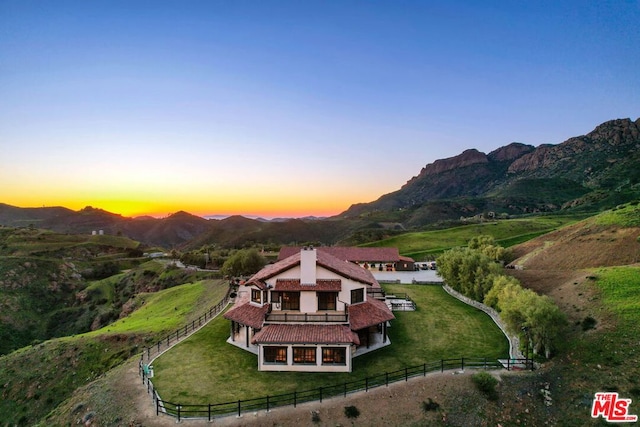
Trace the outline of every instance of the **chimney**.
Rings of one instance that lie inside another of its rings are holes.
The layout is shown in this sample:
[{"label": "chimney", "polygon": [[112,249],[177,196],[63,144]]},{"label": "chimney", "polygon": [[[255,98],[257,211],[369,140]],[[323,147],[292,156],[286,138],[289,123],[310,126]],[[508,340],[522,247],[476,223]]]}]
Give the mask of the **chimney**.
[{"label": "chimney", "polygon": [[301,285],[316,285],[316,262],[317,258],[316,251],[313,247],[305,247],[301,250],[300,265],[300,277]]}]

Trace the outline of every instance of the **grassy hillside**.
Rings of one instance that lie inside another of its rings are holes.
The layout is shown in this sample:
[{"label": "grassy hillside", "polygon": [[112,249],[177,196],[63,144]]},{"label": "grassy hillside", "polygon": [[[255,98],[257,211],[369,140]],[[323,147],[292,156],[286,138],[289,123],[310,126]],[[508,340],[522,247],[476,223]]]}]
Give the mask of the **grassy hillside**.
[{"label": "grassy hillside", "polygon": [[630,414],[640,414],[640,383],[638,379],[640,368],[637,338],[640,334],[640,268],[637,263],[640,258],[640,204],[635,202],[626,204],[573,224],[514,247],[514,251],[520,258],[515,262],[525,269],[510,271],[526,286],[552,297],[573,322],[560,354],[537,374],[538,383],[550,384],[556,409],[554,416],[568,426],[601,425],[600,421],[590,419],[589,411],[593,396],[597,391],[617,391],[621,397],[633,399]]},{"label": "grassy hillside", "polygon": [[68,235],[30,228],[18,229],[0,227],[0,354],[6,354],[23,346],[36,343],[51,338],[77,334],[100,328],[131,312],[136,305],[134,298],[141,292],[152,292],[207,277],[212,274],[181,269],[156,260],[150,261],[143,257],[140,243],[120,236],[98,235]]},{"label": "grassy hillside", "polygon": [[23,348],[10,354],[0,357],[0,382],[3,386],[0,404],[0,425],[32,425],[72,395],[76,389],[102,376],[108,371],[133,356],[139,355],[145,345],[149,345],[190,321],[211,306],[215,305],[224,295],[227,289],[226,281],[205,280],[172,288],[152,294],[143,294],[138,297],[140,308],[133,312],[130,316],[100,330],[81,335],[56,339]]},{"label": "grassy hillside", "polygon": [[511,219],[477,223],[441,230],[407,233],[360,246],[371,247],[397,247],[402,255],[411,257],[418,261],[422,260],[433,259],[440,253],[452,247],[465,246],[471,238],[480,234],[492,235],[500,245],[509,246],[531,239],[578,220],[578,218],[571,216],[540,216],[531,218]]}]

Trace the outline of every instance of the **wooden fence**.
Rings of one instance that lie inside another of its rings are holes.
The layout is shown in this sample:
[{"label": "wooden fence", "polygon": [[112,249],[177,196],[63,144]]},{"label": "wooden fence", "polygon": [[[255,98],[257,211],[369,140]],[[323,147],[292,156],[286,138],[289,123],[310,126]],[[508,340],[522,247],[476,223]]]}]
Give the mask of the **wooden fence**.
[{"label": "wooden fence", "polygon": [[235,415],[239,417],[244,413],[262,410],[268,411],[276,407],[296,405],[306,402],[317,401],[321,402],[325,399],[340,396],[344,397],[348,394],[362,391],[366,392],[376,387],[387,386],[391,383],[408,380],[413,377],[424,376],[428,373],[449,370],[480,369],[533,369],[533,363],[531,359],[508,359],[501,361],[484,358],[457,358],[455,359],[444,359],[374,376],[330,386],[324,386],[313,389],[248,399],[218,403],[195,404],[180,402],[171,402],[162,400],[141,365],[140,370],[142,381],[147,387],[147,392],[151,394],[156,410],[156,415],[167,415],[177,418],[178,422],[184,419],[206,419],[211,422],[214,418]]},{"label": "wooden fence", "polygon": [[179,341],[184,339],[198,330],[224,310],[228,303],[230,291],[228,291],[224,298],[217,304],[209,309],[196,319],[163,338],[153,345],[143,349],[140,362],[141,367],[147,372],[151,361],[173,346]]}]

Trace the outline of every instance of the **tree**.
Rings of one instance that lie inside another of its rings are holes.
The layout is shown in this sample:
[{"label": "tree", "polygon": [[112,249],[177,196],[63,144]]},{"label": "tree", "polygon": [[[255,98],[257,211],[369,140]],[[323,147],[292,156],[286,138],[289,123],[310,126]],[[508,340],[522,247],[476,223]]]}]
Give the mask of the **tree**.
[{"label": "tree", "polygon": [[495,307],[500,312],[500,316],[509,332],[522,338],[525,345],[530,345],[535,354],[544,354],[548,359],[561,336],[563,328],[566,323],[566,317],[549,297],[539,295],[529,289],[523,288],[516,279],[504,276],[494,280],[494,286],[487,294],[485,298],[485,304]]},{"label": "tree", "polygon": [[448,284],[454,289],[463,294],[478,301],[483,301],[485,293],[490,289],[491,283],[487,281],[487,277],[499,274],[502,270],[500,266],[487,256],[477,250],[466,248],[454,248],[444,253],[438,257],[437,262],[439,274],[444,280]]},{"label": "tree", "polygon": [[238,250],[225,261],[221,269],[223,274],[231,276],[240,276],[253,274],[260,270],[266,263],[266,259],[254,248],[250,249]]},{"label": "tree", "polygon": [[477,236],[471,239],[467,248],[457,248],[444,252],[437,260],[440,275],[451,287],[464,295],[494,308],[498,311],[508,331],[512,334],[521,336],[523,342],[532,347],[534,353],[549,357],[562,333],[566,320],[565,316],[549,297],[537,295],[533,290],[523,288],[517,279],[503,274],[503,269],[497,262],[506,254],[501,247],[497,246],[492,236]]}]

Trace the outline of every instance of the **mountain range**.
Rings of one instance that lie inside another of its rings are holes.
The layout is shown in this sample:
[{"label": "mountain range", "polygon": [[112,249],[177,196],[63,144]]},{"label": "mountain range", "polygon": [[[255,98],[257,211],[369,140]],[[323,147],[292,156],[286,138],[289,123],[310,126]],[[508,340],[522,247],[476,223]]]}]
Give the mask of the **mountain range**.
[{"label": "mountain range", "polygon": [[384,195],[372,202],[356,204],[337,216],[323,219],[313,218],[268,221],[235,216],[222,219],[206,219],[181,211],[162,219],[150,217],[130,218],[91,207],[76,211],[61,207],[21,208],[0,203],[0,226],[32,226],[64,233],[89,233],[100,230],[108,234],[120,234],[153,246],[187,249],[209,244],[231,247],[238,247],[253,243],[289,244],[302,242],[337,243],[357,243],[358,235],[375,236],[399,230],[417,229],[479,218],[495,218],[566,211],[597,212],[640,197],[640,121],[627,118],[607,121],[585,135],[573,137],[559,144],[545,144],[537,147],[515,142],[486,154],[474,149],[469,149],[454,157],[438,160],[426,166],[397,191]]}]

